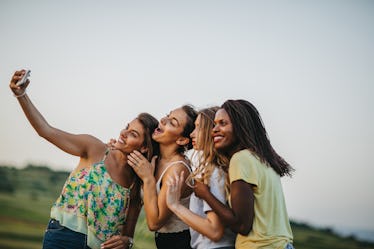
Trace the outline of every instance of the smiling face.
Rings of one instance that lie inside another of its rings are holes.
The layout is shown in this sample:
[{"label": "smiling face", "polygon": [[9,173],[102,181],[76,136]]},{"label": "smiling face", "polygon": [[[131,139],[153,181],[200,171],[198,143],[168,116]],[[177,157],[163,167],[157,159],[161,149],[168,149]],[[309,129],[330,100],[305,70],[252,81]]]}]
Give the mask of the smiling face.
[{"label": "smiling face", "polygon": [[169,113],[170,114],[165,117],[164,117],[160,120],[159,125],[154,132],[152,136],[153,139],[160,144],[168,144],[177,142],[182,136],[185,127],[187,122],[187,115],[185,111],[181,108],[177,108]]},{"label": "smiling face", "polygon": [[144,140],[145,136],[144,131],[145,133],[144,128],[140,121],[137,119],[135,119],[129,123],[125,129],[121,130],[120,135],[117,141],[114,146],[117,149],[123,152],[124,153],[128,154],[134,151],[134,150],[138,150],[143,153],[147,149],[144,145]]},{"label": "smiling face", "polygon": [[215,125],[213,129],[213,136],[214,146],[218,151],[225,152],[229,152],[235,147],[236,141],[233,131],[233,124],[232,126],[231,120],[228,114],[225,109],[219,109],[216,113],[214,121]]}]

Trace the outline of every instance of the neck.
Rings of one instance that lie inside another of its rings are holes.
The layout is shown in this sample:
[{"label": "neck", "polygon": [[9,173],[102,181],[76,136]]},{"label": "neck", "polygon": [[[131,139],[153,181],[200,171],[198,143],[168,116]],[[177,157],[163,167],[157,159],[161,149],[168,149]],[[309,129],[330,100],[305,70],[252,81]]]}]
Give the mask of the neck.
[{"label": "neck", "polygon": [[128,154],[126,154],[118,150],[112,150],[110,154],[108,155],[112,155],[112,157],[115,163],[118,165],[124,166],[128,164],[127,162],[127,158]]},{"label": "neck", "polygon": [[175,157],[180,156],[180,154],[175,146],[166,146],[160,145],[160,159],[167,161],[170,161],[174,159]]},{"label": "neck", "polygon": [[135,177],[135,173],[131,166],[127,164],[127,154],[117,150],[113,150],[109,153],[106,164],[107,169],[110,173],[112,178],[113,179],[122,186],[127,188],[131,186],[133,184]]}]

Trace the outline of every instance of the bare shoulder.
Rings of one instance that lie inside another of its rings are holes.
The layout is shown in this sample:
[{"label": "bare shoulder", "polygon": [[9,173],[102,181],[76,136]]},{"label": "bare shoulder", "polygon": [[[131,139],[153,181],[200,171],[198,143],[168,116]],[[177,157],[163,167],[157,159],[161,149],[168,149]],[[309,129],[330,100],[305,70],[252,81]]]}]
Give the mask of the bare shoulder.
[{"label": "bare shoulder", "polygon": [[174,162],[172,166],[168,168],[165,174],[170,174],[170,172],[175,172],[179,174],[183,171],[188,174],[190,173],[191,169],[190,162],[187,160],[180,160],[175,162]]},{"label": "bare shoulder", "polygon": [[108,148],[107,144],[103,143],[102,141],[95,137],[91,135],[86,135],[84,139],[85,139],[85,143],[87,143],[87,154],[86,159],[90,162],[97,162],[101,160],[104,156]]}]

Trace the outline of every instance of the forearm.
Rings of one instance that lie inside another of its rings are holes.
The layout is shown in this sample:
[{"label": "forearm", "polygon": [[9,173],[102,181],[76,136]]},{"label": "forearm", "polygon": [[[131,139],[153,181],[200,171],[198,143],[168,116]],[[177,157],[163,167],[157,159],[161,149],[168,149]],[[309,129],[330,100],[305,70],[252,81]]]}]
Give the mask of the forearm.
[{"label": "forearm", "polygon": [[144,194],[143,196],[144,208],[146,216],[147,223],[150,230],[154,231],[158,230],[161,226],[160,222],[159,221],[160,214],[158,204],[158,198],[156,190],[156,182],[153,176],[149,178],[143,180],[143,190]]},{"label": "forearm", "polygon": [[204,199],[214,211],[220,218],[223,223],[228,226],[230,226],[237,222],[236,220],[237,220],[234,214],[230,208],[218,200],[213,194],[209,193],[208,194],[204,196]]},{"label": "forearm", "polygon": [[50,127],[48,123],[44,118],[42,115],[33,104],[27,95],[28,94],[26,94],[21,97],[17,98],[22,109],[30,123],[36,131],[41,137],[48,138],[48,132]]},{"label": "forearm", "polygon": [[[198,215],[179,203],[168,207],[181,219],[181,220],[194,230],[203,235],[209,238],[210,240],[217,241],[222,238],[224,229],[223,224],[219,220],[217,216],[216,219],[210,220],[208,216],[205,218]],[[212,214],[215,216],[217,214]]]},{"label": "forearm", "polygon": [[122,229],[122,235],[124,235],[130,237],[134,237],[135,230],[138,218],[141,210],[141,206],[139,202],[137,202],[135,203],[130,205],[129,211],[127,215],[126,220]]}]

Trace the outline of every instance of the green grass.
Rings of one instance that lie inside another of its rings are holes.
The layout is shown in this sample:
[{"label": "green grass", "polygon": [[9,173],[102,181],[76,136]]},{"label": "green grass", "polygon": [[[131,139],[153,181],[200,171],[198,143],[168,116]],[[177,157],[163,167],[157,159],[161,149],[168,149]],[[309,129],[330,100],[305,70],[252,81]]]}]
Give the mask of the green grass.
[{"label": "green grass", "polygon": [[[12,195],[0,193],[0,249],[26,249],[41,248],[44,232],[49,219],[49,210],[54,200],[50,197],[41,196],[36,200],[30,195],[22,193],[16,193]],[[139,249],[155,249],[153,233],[148,230],[145,221],[143,212],[141,214],[138,221],[134,238],[135,244],[134,248]]]},{"label": "green grass", "polygon": [[48,221],[48,208],[45,207],[51,201],[44,197],[40,197],[39,200],[32,200],[29,195],[21,194],[15,194],[11,195],[5,194],[0,194],[0,248],[5,249],[7,248],[12,249],[26,249],[41,248],[44,230]]},{"label": "green grass", "polygon": [[[0,166],[0,181],[7,182],[13,185],[13,193],[4,191],[0,187],[0,249],[41,249],[45,229],[49,220],[50,208],[60,192],[65,180],[68,176],[68,172],[55,172],[46,167],[39,167],[31,166],[20,170],[12,168]],[[134,237],[135,249],[155,249],[154,237],[153,233],[148,230],[143,211],[139,218]]]},{"label": "green grass", "polygon": [[[55,172],[46,167],[38,167],[32,166],[20,170],[12,168],[0,166],[0,249],[40,249],[42,246],[42,242],[45,229],[49,219],[50,208],[57,197],[68,175],[68,172]],[[298,249],[374,249],[374,243],[361,242],[352,237],[345,238],[337,235],[330,229],[318,229],[303,223],[298,223],[292,222],[291,224],[294,236],[294,246]],[[141,212],[136,228],[134,239],[135,243],[134,249],[156,249],[155,245],[153,232],[150,232],[146,224],[144,213]]]}]

